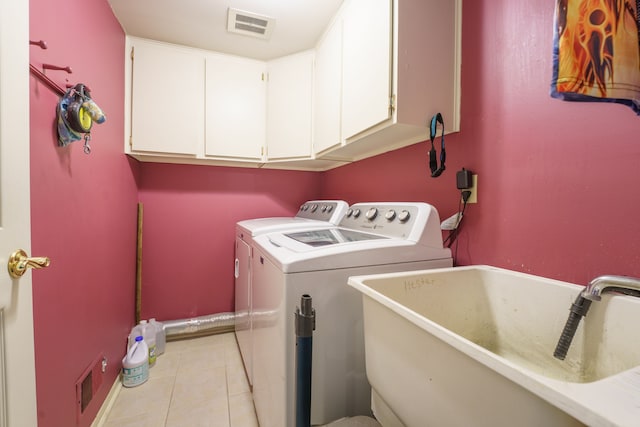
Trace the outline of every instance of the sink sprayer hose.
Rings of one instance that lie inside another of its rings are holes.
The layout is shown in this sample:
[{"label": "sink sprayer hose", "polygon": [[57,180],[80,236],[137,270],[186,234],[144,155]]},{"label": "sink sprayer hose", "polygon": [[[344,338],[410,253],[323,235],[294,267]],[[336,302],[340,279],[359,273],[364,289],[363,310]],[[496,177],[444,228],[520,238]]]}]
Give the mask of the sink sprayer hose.
[{"label": "sink sprayer hose", "polygon": [[554,357],[561,360],[565,359],[567,353],[582,317],[586,316],[592,301],[585,298],[580,294],[570,308],[570,313],[554,352]]}]

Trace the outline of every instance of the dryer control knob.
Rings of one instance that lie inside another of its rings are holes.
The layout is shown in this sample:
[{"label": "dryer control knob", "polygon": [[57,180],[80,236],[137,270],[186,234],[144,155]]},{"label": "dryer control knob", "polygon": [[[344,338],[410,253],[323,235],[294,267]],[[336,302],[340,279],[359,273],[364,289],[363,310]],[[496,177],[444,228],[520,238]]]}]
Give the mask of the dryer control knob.
[{"label": "dryer control knob", "polygon": [[331,205],[327,205],[326,208],[326,212],[329,213],[333,210],[333,206]]},{"label": "dryer control knob", "polygon": [[353,212],[354,211],[350,208],[349,207],[345,215],[347,218],[352,216]]},{"label": "dryer control knob", "polygon": [[326,205],[322,205],[321,209],[321,213],[322,211],[323,213],[327,211],[327,207]]},{"label": "dryer control knob", "polygon": [[392,209],[388,211],[387,211],[385,215],[385,217],[388,221],[392,221],[396,216],[396,212]]},{"label": "dryer control knob", "polygon": [[377,208],[373,207],[367,211],[365,215],[367,219],[371,221],[372,220],[376,218],[378,212]]},{"label": "dryer control knob", "polygon": [[398,218],[400,222],[405,222],[409,220],[410,216],[410,215],[409,211],[405,210],[403,210],[399,213]]},{"label": "dryer control knob", "polygon": [[357,218],[359,217],[361,212],[360,209],[357,208],[353,210],[353,218]]},{"label": "dryer control knob", "polygon": [[315,212],[317,210],[318,206],[317,204],[312,204],[311,207],[311,212]]}]

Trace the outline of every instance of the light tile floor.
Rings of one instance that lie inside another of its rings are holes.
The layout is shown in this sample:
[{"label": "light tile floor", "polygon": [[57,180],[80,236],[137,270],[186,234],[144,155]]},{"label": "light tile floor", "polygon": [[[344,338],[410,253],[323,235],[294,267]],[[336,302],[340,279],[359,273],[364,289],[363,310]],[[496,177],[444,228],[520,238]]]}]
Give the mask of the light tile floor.
[{"label": "light tile floor", "polygon": [[150,369],[149,381],[139,386],[130,388],[122,388],[107,416],[103,427],[258,427],[251,395],[234,334],[226,333],[191,339],[168,342],[164,354],[158,357],[156,365]]}]

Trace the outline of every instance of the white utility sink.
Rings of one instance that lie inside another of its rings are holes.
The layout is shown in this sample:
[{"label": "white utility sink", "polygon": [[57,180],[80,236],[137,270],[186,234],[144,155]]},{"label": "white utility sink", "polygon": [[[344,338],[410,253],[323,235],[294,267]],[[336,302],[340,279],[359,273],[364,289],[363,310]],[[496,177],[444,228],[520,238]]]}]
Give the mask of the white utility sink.
[{"label": "white utility sink", "polygon": [[579,326],[565,360],[554,359],[553,353],[569,313],[569,308],[584,287],[578,285],[487,266],[470,266],[378,275],[351,277],[348,284],[363,293],[363,302],[367,375],[372,387],[372,409],[383,426],[422,427],[426,425],[467,426],[568,426],[585,424],[591,426],[638,426],[640,422],[640,298],[606,293],[599,302],[594,302]]}]

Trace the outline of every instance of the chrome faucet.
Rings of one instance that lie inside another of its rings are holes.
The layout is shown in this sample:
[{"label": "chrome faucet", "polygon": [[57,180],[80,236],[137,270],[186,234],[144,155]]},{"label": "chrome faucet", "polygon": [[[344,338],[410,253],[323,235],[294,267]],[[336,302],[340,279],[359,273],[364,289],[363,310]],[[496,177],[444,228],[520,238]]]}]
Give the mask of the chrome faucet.
[{"label": "chrome faucet", "polygon": [[626,276],[604,275],[605,276],[600,276],[592,280],[581,294],[583,297],[592,301],[601,301],[601,294],[605,292],[617,292],[638,297],[640,297],[640,279]]},{"label": "chrome faucet", "polygon": [[592,301],[601,301],[601,293],[610,292],[616,292],[633,296],[640,297],[640,278],[635,278],[626,276],[604,275],[593,279],[579,295],[571,307],[569,316],[554,352],[554,357],[563,360],[565,358],[580,321],[582,317],[586,316]]}]

